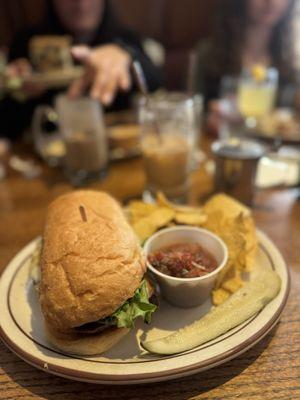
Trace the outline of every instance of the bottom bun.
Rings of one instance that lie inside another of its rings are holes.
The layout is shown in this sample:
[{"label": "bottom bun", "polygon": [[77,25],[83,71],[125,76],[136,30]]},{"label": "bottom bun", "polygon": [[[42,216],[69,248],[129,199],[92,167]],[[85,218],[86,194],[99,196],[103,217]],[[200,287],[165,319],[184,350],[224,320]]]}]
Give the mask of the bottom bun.
[{"label": "bottom bun", "polygon": [[124,328],[109,328],[102,332],[97,334],[91,335],[82,335],[74,333],[66,334],[61,333],[54,330],[48,325],[46,325],[46,332],[48,340],[52,344],[58,349],[66,353],[77,355],[82,355],[86,356],[91,355],[97,355],[102,353],[106,351],[112,347],[124,336],[130,331],[130,329]]}]

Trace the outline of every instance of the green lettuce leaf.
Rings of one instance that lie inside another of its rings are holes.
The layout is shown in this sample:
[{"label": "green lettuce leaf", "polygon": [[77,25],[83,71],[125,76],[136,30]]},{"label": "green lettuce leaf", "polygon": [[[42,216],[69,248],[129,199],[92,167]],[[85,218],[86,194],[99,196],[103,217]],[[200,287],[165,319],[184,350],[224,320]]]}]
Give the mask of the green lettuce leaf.
[{"label": "green lettuce leaf", "polygon": [[78,330],[82,332],[86,332],[93,333],[108,328],[106,327],[116,326],[119,328],[124,327],[129,328],[133,327],[135,321],[138,317],[142,317],[146,323],[150,323],[152,314],[156,310],[157,306],[149,302],[147,284],[145,280],[143,280],[140,286],[135,292],[133,297],[129,299],[118,309],[114,313],[109,316],[97,321],[91,322],[76,328]]},{"label": "green lettuce leaf", "polygon": [[145,280],[143,280],[140,286],[135,292],[133,297],[129,299],[118,309],[111,315],[101,320],[96,323],[104,327],[105,326],[116,326],[119,328],[124,327],[129,328],[133,327],[136,318],[141,317],[146,323],[150,323],[152,313],[158,308],[153,304],[149,302],[148,295],[147,284]]},{"label": "green lettuce leaf", "polygon": [[156,310],[157,306],[149,302],[148,296],[147,285],[145,280],[143,280],[141,285],[135,292],[134,296],[130,299],[125,302],[117,311],[113,313],[111,317],[113,317],[116,322],[117,327],[121,328],[122,327],[131,328],[134,324],[135,318],[142,317],[146,323],[150,323],[152,314]]}]

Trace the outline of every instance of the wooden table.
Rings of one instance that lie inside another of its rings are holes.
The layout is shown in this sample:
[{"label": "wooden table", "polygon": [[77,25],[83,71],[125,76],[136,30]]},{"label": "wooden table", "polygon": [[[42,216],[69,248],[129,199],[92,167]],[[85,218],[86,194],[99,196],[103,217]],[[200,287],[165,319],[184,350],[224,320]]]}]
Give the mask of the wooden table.
[{"label": "wooden table", "polygon": [[[296,200],[296,194],[293,190],[277,191],[273,190],[259,193],[256,198],[255,218],[258,226],[270,236],[281,251],[290,269],[292,286],[289,300],[280,322],[261,342],[241,356],[219,367],[180,380],[148,385],[125,387],[101,386],[70,381],[47,374],[32,367],[16,357],[0,341],[0,399],[8,400],[41,398],[46,399],[108,399],[112,400],[129,399],[230,399],[300,399],[300,238],[300,202]],[[32,180],[26,180],[19,175],[12,173],[0,183],[0,272],[4,269],[10,258],[29,241],[42,232],[46,206],[52,198],[71,189],[58,172],[45,169],[42,177]],[[108,191],[121,200],[139,196],[143,190],[144,178],[140,160],[137,159],[112,165],[107,177],[103,182],[92,185],[92,187]],[[193,175],[193,188],[190,199],[194,204],[204,194],[211,190],[211,177],[202,169]]]}]

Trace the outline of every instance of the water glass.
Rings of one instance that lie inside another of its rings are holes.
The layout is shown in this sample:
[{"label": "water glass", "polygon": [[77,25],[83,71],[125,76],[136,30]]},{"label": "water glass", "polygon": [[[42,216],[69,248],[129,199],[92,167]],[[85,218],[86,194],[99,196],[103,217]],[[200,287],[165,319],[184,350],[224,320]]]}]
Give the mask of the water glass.
[{"label": "water glass", "polygon": [[83,98],[72,100],[62,94],[56,100],[56,109],[58,114],[60,129],[65,145],[65,157],[64,161],[65,173],[73,185],[82,185],[90,180],[99,178],[105,174],[108,162],[108,149],[105,125],[104,124],[102,111],[99,102],[87,98]]}]

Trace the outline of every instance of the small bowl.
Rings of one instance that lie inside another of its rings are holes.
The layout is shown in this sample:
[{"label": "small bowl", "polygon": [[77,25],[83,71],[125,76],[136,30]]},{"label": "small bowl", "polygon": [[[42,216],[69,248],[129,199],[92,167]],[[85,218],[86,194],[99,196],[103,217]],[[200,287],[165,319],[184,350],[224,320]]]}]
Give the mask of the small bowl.
[{"label": "small bowl", "polygon": [[[148,268],[153,274],[160,287],[161,293],[166,300],[173,305],[185,308],[198,306],[203,303],[209,298],[218,274],[225,267],[228,257],[228,251],[226,246],[220,238],[211,232],[201,228],[182,226],[178,226],[164,229],[151,236],[145,243],[144,250],[146,256]],[[200,277],[190,278],[181,278],[170,276],[160,272],[149,263],[147,256],[163,247],[178,243],[197,243],[210,252],[216,259],[218,266],[214,271]]]}]

